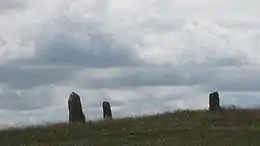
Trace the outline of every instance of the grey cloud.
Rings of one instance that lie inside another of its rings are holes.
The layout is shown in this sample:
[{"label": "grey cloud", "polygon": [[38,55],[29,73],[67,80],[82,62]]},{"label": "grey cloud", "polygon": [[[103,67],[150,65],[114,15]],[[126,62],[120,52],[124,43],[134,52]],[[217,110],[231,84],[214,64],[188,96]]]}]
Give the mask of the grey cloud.
[{"label": "grey cloud", "polygon": [[124,87],[133,88],[143,86],[155,86],[166,85],[170,86],[179,85],[177,86],[186,85],[192,85],[188,83],[190,82],[177,74],[171,73],[173,74],[164,73],[160,73],[162,74],[155,72],[152,73],[138,72],[134,75],[133,76],[119,77],[112,79],[105,79],[107,80],[100,79],[96,79],[90,82],[91,85],[89,86],[96,88],[126,88]]},{"label": "grey cloud", "polygon": [[95,75],[101,72],[109,74],[106,70],[99,70],[90,72],[86,71],[82,71],[80,76],[75,75],[73,78],[69,79],[71,83],[83,88],[92,89],[106,88],[107,89],[122,89],[137,88],[145,86],[188,86],[199,87],[205,91],[209,92],[213,90],[218,90],[223,92],[234,91],[239,92],[260,91],[260,81],[258,77],[260,71],[256,69],[252,68],[246,68],[233,66],[233,67],[226,66],[220,67],[194,66],[182,66],[178,67],[162,66],[149,67],[141,68],[117,68],[115,72],[111,72],[113,75],[105,77],[99,77]]},{"label": "grey cloud", "polygon": [[[81,23],[74,20],[68,19],[59,18],[54,24],[46,24],[36,36],[27,34],[25,38],[24,36],[23,42],[33,42],[35,45],[35,56],[32,58],[25,58],[12,60],[4,64],[4,66],[0,66],[0,82],[5,83],[14,88],[23,89],[30,88],[35,86],[56,83],[67,79],[73,72],[86,68],[106,68],[115,67],[138,66],[145,64],[143,60],[138,56],[131,47],[116,40],[115,40],[111,34],[104,33],[97,27],[100,23]],[[52,66],[52,68],[44,67],[46,66]]]},{"label": "grey cloud", "polygon": [[[129,68],[124,67],[122,68],[114,68],[118,71],[114,73],[109,73],[114,75],[109,78],[103,78],[93,77],[96,73],[107,72],[106,69],[99,70],[95,71],[91,71],[87,70],[83,71],[85,75],[79,77],[75,74],[77,70],[78,71],[83,70],[83,68],[70,66],[66,68],[66,65],[55,65],[51,68],[37,67],[25,68],[14,66],[7,67],[5,66],[0,67],[0,82],[5,83],[14,88],[21,89],[31,88],[31,87],[50,84],[54,83],[54,84],[66,81],[74,82],[76,81],[79,86],[86,88],[92,88],[96,89],[101,88],[132,88],[144,86],[183,86],[204,85],[205,89],[210,88],[216,88],[220,90],[235,90],[239,91],[250,90],[259,90],[257,83],[257,72],[246,71],[250,75],[242,74],[242,78],[236,80],[234,74],[239,75],[239,72],[235,70],[224,70],[217,66],[215,67],[207,67],[211,65],[199,66],[193,70],[191,66],[174,67],[166,66],[144,66],[144,68],[135,68],[137,67]],[[226,62],[227,67],[230,63]],[[226,82],[226,80],[230,80],[230,82]],[[216,82],[215,79],[219,79]],[[224,80],[224,78],[228,78]]]},{"label": "grey cloud", "polygon": [[125,46],[114,40],[113,41],[111,37],[102,35],[95,34],[92,36],[90,36],[89,40],[85,40],[70,38],[65,35],[59,36],[50,42],[46,43],[46,46],[42,46],[49,49],[43,49],[39,54],[38,58],[34,61],[45,64],[55,64],[60,65],[64,64],[71,65],[87,67],[109,67],[124,66],[128,66],[137,65],[137,58],[134,58],[134,56],[129,56],[134,53],[128,48],[126,49],[127,46]]},{"label": "grey cloud", "polygon": [[[205,87],[214,87],[219,90],[222,91],[231,92],[229,91],[238,92],[250,92],[254,91],[255,92],[259,92],[260,90],[260,85],[259,72],[250,71],[246,71],[246,74],[240,73],[234,71],[230,71],[232,72],[234,76],[230,75],[231,76],[222,77],[218,75],[212,77],[212,80],[209,80],[206,84],[205,82]],[[238,75],[241,77],[234,77]]]},{"label": "grey cloud", "polygon": [[260,102],[259,92],[222,92],[220,93],[221,105],[224,106],[234,106],[244,108],[259,108]]},{"label": "grey cloud", "polygon": [[139,27],[143,28],[147,28],[152,29],[152,30],[158,32],[156,33],[169,32],[181,31],[182,28],[185,23],[185,20],[183,19],[178,19],[170,21],[167,21],[159,20],[155,18],[150,18],[146,20],[142,20],[144,21],[140,23]]},{"label": "grey cloud", "polygon": [[25,8],[26,6],[27,0],[0,0],[0,13],[8,10],[16,9]]},{"label": "grey cloud", "polygon": [[[243,66],[252,64],[247,58],[238,56],[234,57],[214,57],[214,54],[212,54],[212,58],[208,57],[203,61],[199,62],[197,62],[195,58],[193,61],[192,57],[190,60],[189,57],[182,57],[184,58],[179,60],[177,67],[179,67],[186,68],[184,67],[191,68],[196,68],[196,67],[201,69],[206,68],[204,69],[212,68],[219,69],[217,68],[228,67],[243,67]],[[186,61],[183,61],[184,60]]]},{"label": "grey cloud", "polygon": [[239,58],[241,57],[225,57],[227,58],[223,58],[215,59],[217,58],[211,59],[213,58],[208,58],[206,62],[201,65],[215,67],[226,67],[231,66],[229,67],[235,66],[240,67],[238,66],[242,66],[250,63],[245,59],[243,57]]},{"label": "grey cloud", "polygon": [[36,90],[32,90],[29,92],[23,92],[20,94],[15,90],[7,86],[4,86],[0,87],[0,109],[3,110],[15,110],[19,111],[24,110],[30,110],[43,108],[52,104],[52,96],[49,89],[47,88],[45,88],[45,90],[41,92],[40,92]]},{"label": "grey cloud", "polygon": [[[147,67],[143,68],[118,68],[114,70],[118,70],[115,72],[111,72],[114,74],[110,77],[104,78],[92,77],[90,76],[95,76],[96,72],[106,72],[106,70],[98,70],[79,77],[76,76],[70,79],[71,82],[76,81],[76,84],[80,87],[91,88],[95,89],[102,88],[116,89],[117,88],[134,88],[144,86],[159,86],[163,85],[168,86],[185,86],[192,85],[192,83],[179,73],[178,69],[170,69],[158,67]],[[83,73],[88,71],[86,69]]]},{"label": "grey cloud", "polygon": [[259,85],[260,87],[259,73],[260,71],[256,68],[230,67],[227,67],[223,68],[212,68],[208,69],[204,68],[203,70],[197,70],[192,73],[191,74],[191,78],[189,78],[195,82],[200,82],[201,87],[206,91],[217,90],[224,92],[259,92],[260,90]]},{"label": "grey cloud", "polygon": [[217,21],[217,22],[220,26],[224,26],[225,28],[234,29],[239,29],[246,30],[254,28],[256,29],[260,29],[260,24],[259,22],[255,22],[245,23],[242,21],[233,21],[229,22],[221,21]]},{"label": "grey cloud", "polygon": [[43,85],[54,84],[62,81],[70,76],[77,69],[73,68],[61,68],[49,67],[45,68],[37,67],[27,67],[9,66],[11,67],[5,66],[0,66],[0,83],[3,83],[8,85],[13,88],[20,89],[25,89]]},{"label": "grey cloud", "polygon": [[77,66],[83,68],[89,67],[94,68],[122,67],[127,66],[136,66],[144,63],[142,59],[138,55],[131,47],[118,41],[114,39],[112,34],[102,32],[98,26],[101,24],[97,23],[88,23],[74,22],[75,20],[68,19],[64,18],[65,19],[60,18],[59,20],[55,21],[54,25],[50,24],[46,24],[34,41],[36,52],[35,57],[30,59],[18,60],[10,62],[8,64],[22,64],[26,65],[30,64],[39,65],[43,65],[50,64],[48,65],[67,66]]}]

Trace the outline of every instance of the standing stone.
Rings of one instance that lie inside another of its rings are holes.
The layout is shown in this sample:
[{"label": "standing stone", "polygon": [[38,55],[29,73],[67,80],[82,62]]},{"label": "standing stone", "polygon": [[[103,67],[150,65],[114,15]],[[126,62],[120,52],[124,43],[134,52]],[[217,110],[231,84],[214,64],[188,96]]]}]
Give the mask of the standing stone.
[{"label": "standing stone", "polygon": [[209,110],[214,112],[215,111],[221,110],[220,109],[220,104],[219,93],[216,91],[209,94]]},{"label": "standing stone", "polygon": [[112,119],[112,113],[110,103],[106,101],[103,101],[102,108],[103,106],[103,118],[106,119]]},{"label": "standing stone", "polygon": [[82,110],[81,99],[80,101],[80,96],[74,92],[72,92],[69,97],[68,103],[69,115],[69,123],[73,123],[77,122],[82,123],[86,123],[85,115],[84,114]]}]

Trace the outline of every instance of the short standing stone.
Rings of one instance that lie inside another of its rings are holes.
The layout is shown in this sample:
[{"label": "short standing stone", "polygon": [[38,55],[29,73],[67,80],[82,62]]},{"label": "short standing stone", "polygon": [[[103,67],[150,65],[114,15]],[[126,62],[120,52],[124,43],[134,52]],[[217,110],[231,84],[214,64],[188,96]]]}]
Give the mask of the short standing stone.
[{"label": "short standing stone", "polygon": [[106,119],[112,119],[112,113],[110,103],[106,101],[103,101],[102,108],[103,106],[103,118]]},{"label": "short standing stone", "polygon": [[79,122],[80,123],[86,123],[86,121],[85,116],[83,112],[81,103],[80,96],[74,92],[72,92],[69,97],[68,103],[69,115],[69,123]]},{"label": "short standing stone", "polygon": [[216,111],[220,110],[220,104],[219,93],[216,91],[209,94],[209,110],[212,111]]}]

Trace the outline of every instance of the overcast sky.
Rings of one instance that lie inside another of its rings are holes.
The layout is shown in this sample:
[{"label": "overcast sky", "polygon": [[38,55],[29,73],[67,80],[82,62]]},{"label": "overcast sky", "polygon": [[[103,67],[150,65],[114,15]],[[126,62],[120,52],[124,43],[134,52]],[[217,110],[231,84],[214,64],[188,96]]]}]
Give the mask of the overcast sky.
[{"label": "overcast sky", "polygon": [[23,125],[67,121],[68,117],[67,101],[69,94],[73,91],[80,94],[86,117],[89,121],[102,117],[101,102],[106,99],[111,102],[114,117],[124,117],[128,116],[150,114],[178,109],[202,109],[208,107],[208,93],[214,91],[219,91],[222,105],[235,105],[243,107],[260,106],[260,70],[259,66],[260,60],[260,21],[259,17],[260,11],[260,1],[254,0],[154,0],[46,0],[0,0],[0,125],[4,126]]}]

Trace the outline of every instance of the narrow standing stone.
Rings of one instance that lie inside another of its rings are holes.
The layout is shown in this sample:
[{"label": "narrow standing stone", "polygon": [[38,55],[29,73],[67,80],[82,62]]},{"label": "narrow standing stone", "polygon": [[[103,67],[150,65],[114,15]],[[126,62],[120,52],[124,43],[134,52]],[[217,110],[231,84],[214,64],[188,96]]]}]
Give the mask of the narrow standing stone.
[{"label": "narrow standing stone", "polygon": [[219,93],[216,91],[209,94],[209,110],[214,112],[220,110],[220,104]]},{"label": "narrow standing stone", "polygon": [[80,96],[74,92],[72,92],[69,97],[68,103],[69,115],[69,123],[73,123],[77,122],[82,123],[86,123],[86,121],[85,116],[83,112],[81,103]]},{"label": "narrow standing stone", "polygon": [[103,101],[102,108],[103,106],[103,118],[106,119],[112,119],[112,113],[110,103],[106,101]]}]

